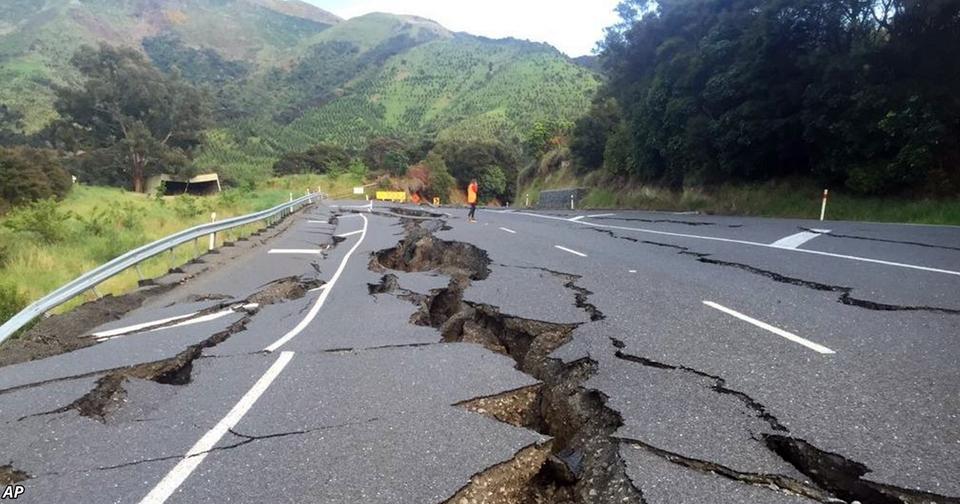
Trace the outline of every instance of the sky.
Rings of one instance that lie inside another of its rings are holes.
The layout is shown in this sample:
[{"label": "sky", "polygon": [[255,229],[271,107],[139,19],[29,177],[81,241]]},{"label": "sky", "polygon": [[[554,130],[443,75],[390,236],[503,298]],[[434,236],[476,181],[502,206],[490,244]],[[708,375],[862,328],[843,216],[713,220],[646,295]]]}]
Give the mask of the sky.
[{"label": "sky", "polygon": [[618,21],[614,9],[620,0],[305,0],[343,18],[349,18],[372,12],[386,12],[398,14],[411,14],[431,19],[453,31],[461,31],[493,38],[511,37],[539,42],[547,42],[572,57],[590,54],[599,40],[603,38],[604,29]]}]

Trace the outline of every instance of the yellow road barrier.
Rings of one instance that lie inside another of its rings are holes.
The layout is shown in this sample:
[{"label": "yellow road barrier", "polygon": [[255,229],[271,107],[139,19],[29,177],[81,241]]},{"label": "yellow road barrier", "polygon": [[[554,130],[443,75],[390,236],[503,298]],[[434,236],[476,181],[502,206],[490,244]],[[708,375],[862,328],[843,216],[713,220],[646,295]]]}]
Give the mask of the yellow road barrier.
[{"label": "yellow road barrier", "polygon": [[397,202],[402,203],[406,201],[406,193],[402,191],[376,191],[376,199],[383,201],[393,201]]}]

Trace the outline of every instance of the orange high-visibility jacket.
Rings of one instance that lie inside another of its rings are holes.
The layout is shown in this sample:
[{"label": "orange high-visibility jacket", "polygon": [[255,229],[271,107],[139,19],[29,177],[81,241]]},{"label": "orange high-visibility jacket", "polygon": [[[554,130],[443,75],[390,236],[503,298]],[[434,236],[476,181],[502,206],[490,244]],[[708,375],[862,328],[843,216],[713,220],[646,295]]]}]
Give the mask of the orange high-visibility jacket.
[{"label": "orange high-visibility jacket", "polygon": [[477,201],[478,186],[476,183],[472,183],[468,186],[467,195],[467,202],[470,204],[475,204]]}]

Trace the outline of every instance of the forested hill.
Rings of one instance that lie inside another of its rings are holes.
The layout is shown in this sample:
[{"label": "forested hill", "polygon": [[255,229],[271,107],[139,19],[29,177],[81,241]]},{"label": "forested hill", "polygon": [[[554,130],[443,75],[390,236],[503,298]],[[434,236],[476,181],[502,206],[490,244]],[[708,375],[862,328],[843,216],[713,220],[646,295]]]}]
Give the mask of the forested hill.
[{"label": "forested hill", "polygon": [[80,85],[80,76],[69,62],[77,46],[102,42],[141,50],[158,69],[181,76],[211,93],[214,124],[195,160],[200,167],[230,170],[229,177],[268,173],[274,161],[287,152],[304,150],[320,142],[359,148],[372,137],[501,139],[516,142],[537,119],[571,121],[583,114],[600,83],[596,74],[546,45],[514,40],[492,40],[451,31],[423,18],[376,13],[345,20],[296,0],[6,0],[0,3],[0,102],[17,120],[16,128],[26,133],[36,132],[56,118],[53,88]]}]

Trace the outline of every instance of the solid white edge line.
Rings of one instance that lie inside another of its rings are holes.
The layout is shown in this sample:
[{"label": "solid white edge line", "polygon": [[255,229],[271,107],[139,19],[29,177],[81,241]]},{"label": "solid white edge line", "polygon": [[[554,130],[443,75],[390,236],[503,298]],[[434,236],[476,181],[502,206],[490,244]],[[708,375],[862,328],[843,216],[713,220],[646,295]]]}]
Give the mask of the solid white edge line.
[{"label": "solid white edge line", "polygon": [[344,238],[358,234],[362,233],[362,230],[358,230],[352,232],[336,235],[337,237]]},{"label": "solid white edge line", "polygon": [[617,215],[614,213],[609,213],[605,214],[589,215],[588,214],[587,218],[594,218],[607,217],[611,217]]},{"label": "solid white edge line", "polygon": [[[161,325],[161,321],[145,327],[147,333],[182,327],[212,321],[237,312],[237,307],[233,307],[229,309],[195,318],[190,318],[181,323],[159,327],[155,326]],[[107,336],[97,336],[97,341],[102,342],[122,338],[136,333],[140,331],[129,331],[124,333]],[[260,305],[256,303],[249,303],[251,304],[242,305],[241,309],[256,309]],[[170,322],[184,318],[183,316],[166,322]],[[190,316],[195,316],[195,313]]]},{"label": "solid white edge line", "polygon": [[575,250],[558,245],[553,246],[556,248],[567,252],[581,257],[588,257],[587,254],[582,253]]},{"label": "solid white edge line", "polygon": [[703,304],[768,331],[822,354],[834,354],[834,351],[824,346],[791,333],[728,308],[713,302],[704,300]]},{"label": "solid white edge line", "polygon": [[503,231],[507,232],[511,234],[517,234],[517,232],[511,229],[503,227],[498,228]]},{"label": "solid white edge line", "polygon": [[[738,244],[768,248],[773,248],[779,250],[810,254],[870,263],[937,273],[960,276],[960,271],[949,270],[868,258],[806,249],[795,249],[774,247],[770,244],[741,240],[695,235],[621,226],[600,224],[583,221],[577,221],[578,224],[600,228],[624,230],[666,236],[670,236]],[[516,212],[517,215],[524,215],[554,220],[569,221],[565,218],[522,212]]]},{"label": "solid white edge line", "polygon": [[280,356],[229,412],[210,430],[196,442],[178,463],[140,502],[140,504],[162,504],[172,495],[202,462],[206,456],[216,445],[229,430],[236,426],[239,422],[289,363],[294,356],[294,352],[282,352]]},{"label": "solid white edge line", "polygon": [[196,312],[187,314],[133,325],[120,328],[92,333],[88,336],[98,338],[108,338],[120,335],[136,332],[153,327],[188,318],[195,316]]},{"label": "solid white edge line", "polygon": [[315,318],[324,304],[329,295],[332,291],[334,286],[342,274],[350,258],[363,242],[368,228],[368,220],[365,215],[360,215],[363,220],[363,225],[361,237],[345,255],[336,271],[321,293],[314,305],[310,310],[306,317],[295,327],[276,341],[263,350],[267,352],[273,352],[302,332]]},{"label": "solid white edge line", "polygon": [[314,249],[271,249],[267,254],[274,255],[282,254],[299,255],[320,255],[322,251]]}]

